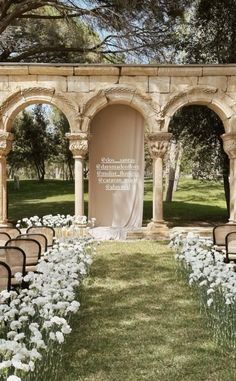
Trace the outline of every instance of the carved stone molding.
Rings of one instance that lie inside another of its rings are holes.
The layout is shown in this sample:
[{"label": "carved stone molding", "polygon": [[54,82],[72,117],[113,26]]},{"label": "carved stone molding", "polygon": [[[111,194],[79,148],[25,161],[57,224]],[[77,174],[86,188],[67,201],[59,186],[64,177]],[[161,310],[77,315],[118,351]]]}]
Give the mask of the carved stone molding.
[{"label": "carved stone molding", "polygon": [[26,107],[27,104],[38,103],[46,103],[54,105],[61,111],[63,112],[68,120],[71,127],[72,127],[74,121],[77,122],[77,116],[78,118],[78,123],[81,124],[79,112],[78,107],[69,97],[64,95],[64,93],[58,92],[53,88],[39,87],[35,86],[19,90],[9,95],[7,99],[4,101],[0,107],[0,117],[2,120],[5,115],[4,128],[6,131],[10,131],[12,123],[12,121],[17,113]]},{"label": "carved stone molding", "polygon": [[88,134],[86,133],[71,133],[73,134],[67,133],[66,136],[68,140],[69,138],[69,148],[72,152],[74,158],[84,158],[88,151]]},{"label": "carved stone molding", "polygon": [[52,98],[53,94],[54,94],[55,90],[54,88],[32,87],[21,90],[19,90],[11,94],[3,103],[0,108],[0,114],[5,114],[3,113],[12,106],[14,106],[17,102],[21,100],[24,101],[29,97],[43,95]]},{"label": "carved stone molding", "polygon": [[193,95],[199,96],[199,97],[204,94],[207,95],[213,95],[217,92],[217,88],[209,86],[207,87],[198,86],[200,87],[189,87],[182,91],[174,93],[172,93],[170,98],[166,104],[165,105],[162,112],[165,114],[169,108],[173,106],[177,101],[178,103],[181,99],[182,98],[187,97]]},{"label": "carved stone molding", "polygon": [[223,138],[223,143],[224,151],[226,152],[230,159],[236,159],[236,133],[228,133],[221,135],[222,140]]},{"label": "carved stone molding", "polygon": [[12,147],[12,142],[14,139],[14,135],[11,133],[9,133],[4,131],[0,131],[0,156],[6,156],[10,151]]},{"label": "carved stone molding", "polygon": [[153,159],[160,157],[163,158],[167,150],[169,142],[171,138],[172,134],[170,133],[166,133],[162,132],[164,133],[152,133],[147,135],[149,151]]},{"label": "carved stone molding", "polygon": [[[152,98],[149,94],[143,93],[139,91],[134,87],[126,85],[126,86],[117,84],[112,86],[101,89],[94,93],[83,105],[81,109],[81,116],[88,118],[91,120],[95,115],[98,112],[103,108],[110,104],[125,104],[135,109],[141,113],[148,124],[148,120],[153,117],[157,126],[156,128],[158,129],[161,122],[160,107]],[[87,120],[84,126],[86,127],[81,130],[85,131],[88,126]]]},{"label": "carved stone molding", "polygon": [[234,113],[232,108],[235,104],[235,100],[231,99],[233,98],[227,94],[219,89],[213,86],[197,85],[199,86],[192,86],[178,92],[170,93],[166,103],[163,106],[161,110],[161,116],[166,119],[161,125],[161,130],[167,131],[169,123],[176,111],[185,106],[190,105],[198,104],[205,105],[214,111],[220,118],[224,124],[225,128],[228,121]]}]

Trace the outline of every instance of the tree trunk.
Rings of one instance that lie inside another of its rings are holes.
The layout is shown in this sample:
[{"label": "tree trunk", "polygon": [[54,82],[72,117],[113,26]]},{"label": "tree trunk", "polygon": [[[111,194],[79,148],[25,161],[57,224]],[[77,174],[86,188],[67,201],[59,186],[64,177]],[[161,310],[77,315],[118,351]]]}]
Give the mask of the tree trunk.
[{"label": "tree trunk", "polygon": [[179,181],[180,175],[181,162],[183,153],[183,148],[181,142],[179,142],[178,145],[178,154],[177,158],[175,174],[174,187],[173,191],[175,192],[177,189]]},{"label": "tree trunk", "polygon": [[40,182],[44,181],[45,173],[45,169],[44,162],[40,163],[35,162],[35,166],[37,174],[38,179]]},{"label": "tree trunk", "polygon": [[73,168],[70,162],[68,162],[69,177],[69,180],[73,181],[74,180],[73,169]]},{"label": "tree trunk", "polygon": [[223,178],[224,190],[226,203],[228,215],[228,218],[230,215],[230,192],[229,175],[230,165],[229,158],[225,151],[224,150],[223,145],[223,141],[220,137],[219,139],[222,152],[222,158]]},{"label": "tree trunk", "polygon": [[170,146],[169,161],[169,169],[167,186],[166,195],[166,200],[167,202],[171,202],[172,200],[173,191],[175,178],[176,158],[176,150],[177,146],[176,142],[172,141]]},{"label": "tree trunk", "polygon": [[223,178],[224,190],[226,203],[228,215],[229,218],[230,212],[230,192],[229,177],[227,173],[223,173]]}]

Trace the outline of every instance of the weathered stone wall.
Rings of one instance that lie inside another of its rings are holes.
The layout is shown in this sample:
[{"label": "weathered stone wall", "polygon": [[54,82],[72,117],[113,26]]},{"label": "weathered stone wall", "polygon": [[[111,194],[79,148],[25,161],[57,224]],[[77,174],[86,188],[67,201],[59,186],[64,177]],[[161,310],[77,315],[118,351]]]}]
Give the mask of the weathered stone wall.
[{"label": "weathered stone wall", "polygon": [[236,105],[236,65],[185,65],[181,66],[171,65],[156,66],[152,65],[83,65],[13,64],[1,64],[0,69],[0,111],[3,118],[1,129],[10,131],[12,121],[17,113],[28,104],[36,102],[46,102],[54,104],[64,112],[70,123],[72,132],[87,131],[91,120],[96,113],[108,103],[122,103],[129,104],[140,111],[146,120],[149,132],[164,131],[168,130],[169,121],[178,108],[188,104],[203,104],[213,109],[220,117],[224,124],[226,132],[232,132],[236,131],[234,124]]},{"label": "weathered stone wall", "polygon": [[13,136],[10,132],[15,116],[29,104],[42,103],[48,103],[57,106],[66,116],[70,125],[70,132],[67,137],[70,141],[70,147],[75,160],[75,215],[83,215],[83,164],[85,155],[88,150],[90,124],[96,114],[109,104],[125,104],[139,111],[145,119],[145,130],[154,166],[153,213],[152,223],[148,225],[148,234],[165,233],[165,224],[163,219],[162,194],[163,158],[171,135],[167,132],[170,120],[176,111],[183,106],[193,104],[205,105],[215,111],[221,119],[225,128],[225,132],[223,136],[224,146],[230,160],[230,222],[236,223],[236,158],[235,154],[236,138],[236,65],[135,65],[79,65],[21,64],[0,64],[0,165],[0,225],[7,224],[6,167],[6,157],[11,147]]}]

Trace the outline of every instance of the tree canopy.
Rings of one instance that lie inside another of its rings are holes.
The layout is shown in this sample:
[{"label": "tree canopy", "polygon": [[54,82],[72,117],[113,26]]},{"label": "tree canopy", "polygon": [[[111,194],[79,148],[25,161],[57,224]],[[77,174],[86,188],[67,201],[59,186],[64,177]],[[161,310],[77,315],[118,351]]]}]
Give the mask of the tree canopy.
[{"label": "tree canopy", "polygon": [[183,63],[217,63],[221,64],[234,63],[236,62],[236,14],[235,10],[236,2],[235,0],[219,0],[215,1],[199,0],[194,2],[188,18],[188,26],[182,34],[182,38],[179,39],[178,49],[185,51]]},{"label": "tree canopy", "polygon": [[13,130],[15,137],[13,144],[13,148],[8,157],[8,162],[12,172],[17,172],[19,169],[29,167],[34,169],[39,180],[43,182],[48,164],[53,163],[54,167],[63,165],[69,174],[69,179],[73,178],[73,158],[70,150],[69,149],[69,143],[64,134],[69,131],[69,127],[68,122],[64,115],[55,108],[54,107],[50,114],[50,109],[47,105],[37,104],[26,109],[19,113],[13,125]]},{"label": "tree canopy", "polygon": [[158,1],[149,0],[142,2],[135,0],[85,0],[81,1],[71,0],[36,0],[32,1],[26,0],[0,0],[0,34],[1,38],[0,49],[0,61],[15,62],[33,61],[56,62],[60,60],[64,62],[73,61],[82,62],[91,60],[91,53],[96,53],[94,58],[98,63],[101,58],[112,60],[115,52],[121,60],[119,54],[124,53],[132,60],[157,59],[161,62],[165,61],[167,53],[176,38],[176,25],[183,21],[185,10],[191,2],[187,0],[174,0]]}]

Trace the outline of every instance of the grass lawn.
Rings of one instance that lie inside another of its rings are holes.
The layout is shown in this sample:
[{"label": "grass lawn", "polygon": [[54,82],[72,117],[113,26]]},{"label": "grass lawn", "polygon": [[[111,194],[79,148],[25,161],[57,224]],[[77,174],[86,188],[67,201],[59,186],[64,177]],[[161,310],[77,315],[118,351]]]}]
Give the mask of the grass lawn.
[{"label": "grass lawn", "polygon": [[[173,225],[177,225],[186,224],[194,222],[206,222],[214,224],[227,221],[227,216],[224,197],[223,187],[221,183],[212,182],[187,179],[181,179],[178,190],[175,192],[173,202],[169,203],[164,202],[164,218]],[[11,180],[8,184],[9,218],[13,220],[34,215],[57,214],[74,214],[74,186],[73,182],[56,180],[46,180],[45,183],[32,180],[25,180],[20,182],[20,189],[15,191]],[[152,217],[152,181],[145,181],[144,204],[144,212],[143,219],[145,225]],[[85,212],[87,215],[88,205],[88,185],[85,181]]]},{"label": "grass lawn", "polygon": [[[223,186],[220,182],[210,181],[194,180],[185,178],[181,178],[179,183],[178,190],[174,193],[172,202],[164,202],[164,218],[174,226],[189,224],[193,222],[198,223],[207,223],[214,224],[227,221],[227,213],[225,200]],[[144,214],[143,218],[145,222],[150,218],[152,211],[152,181],[145,181],[144,204]]]},{"label": "grass lawn", "polygon": [[63,369],[59,381],[234,381],[236,370],[233,366],[233,360],[226,354],[222,354],[216,344],[212,340],[212,333],[206,326],[204,318],[200,316],[198,303],[191,289],[187,286],[186,281],[177,277],[173,254],[164,243],[149,241],[137,242],[109,242],[103,243],[99,246],[97,255],[91,269],[91,274],[79,291],[79,299],[81,303],[81,309],[73,318],[72,322],[73,332],[68,339],[65,349],[63,360]]}]

